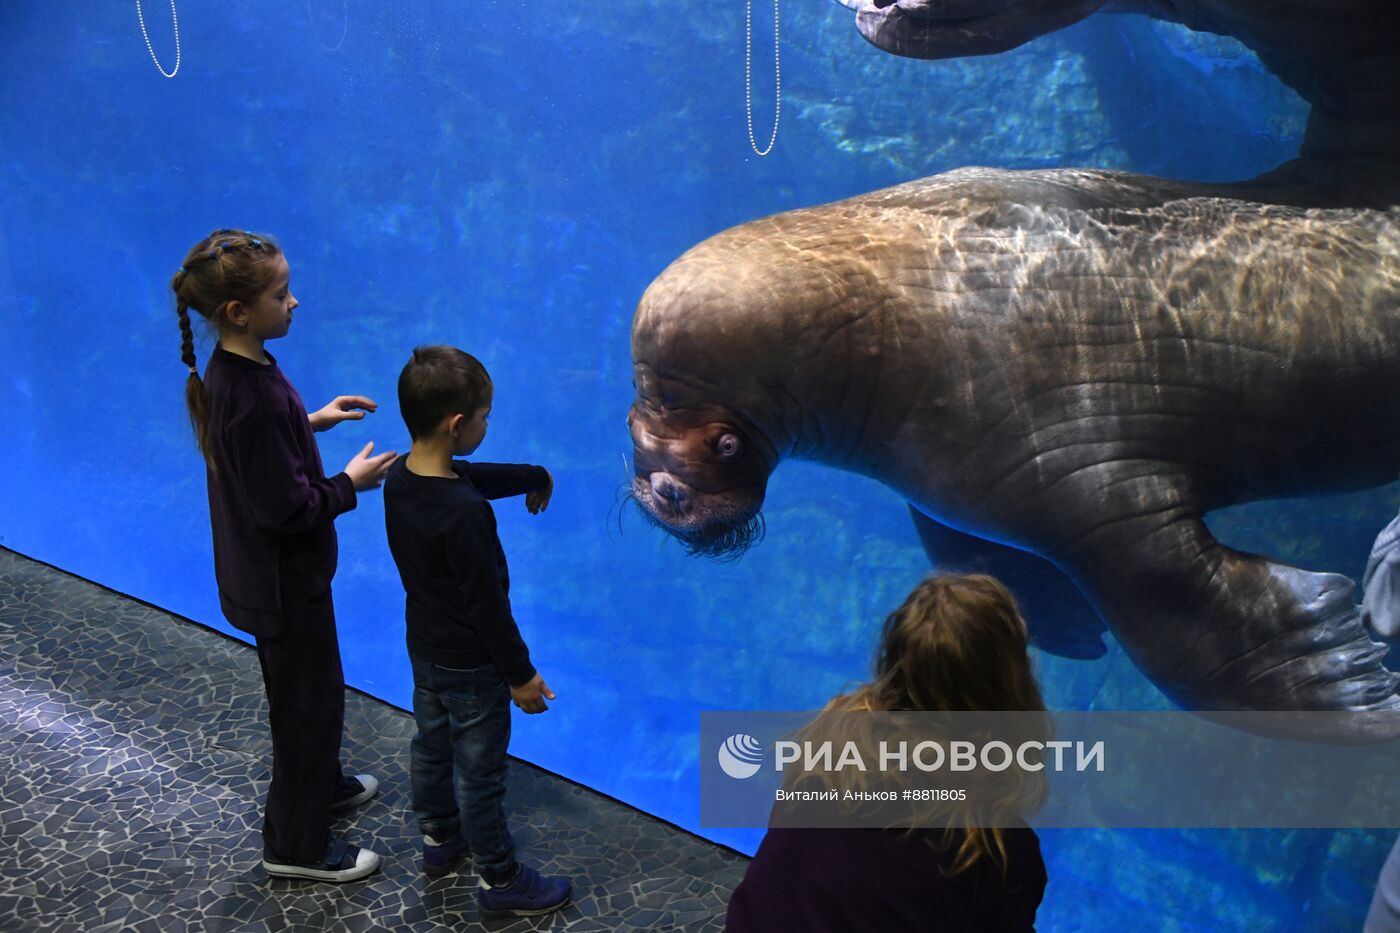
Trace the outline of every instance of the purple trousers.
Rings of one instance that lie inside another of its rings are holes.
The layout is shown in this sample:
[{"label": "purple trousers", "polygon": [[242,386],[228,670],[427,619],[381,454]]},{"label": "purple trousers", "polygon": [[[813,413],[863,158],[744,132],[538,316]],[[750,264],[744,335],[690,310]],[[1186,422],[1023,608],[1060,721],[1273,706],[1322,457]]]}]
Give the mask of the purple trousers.
[{"label": "purple trousers", "polygon": [[326,854],[331,818],[331,804],[341,785],[340,748],[344,717],[344,681],[330,589],[315,597],[284,598],[284,638],[258,638],[256,643],[268,701],[273,753],[272,775],[264,811],[263,839],[265,855],[285,862],[320,862]]}]

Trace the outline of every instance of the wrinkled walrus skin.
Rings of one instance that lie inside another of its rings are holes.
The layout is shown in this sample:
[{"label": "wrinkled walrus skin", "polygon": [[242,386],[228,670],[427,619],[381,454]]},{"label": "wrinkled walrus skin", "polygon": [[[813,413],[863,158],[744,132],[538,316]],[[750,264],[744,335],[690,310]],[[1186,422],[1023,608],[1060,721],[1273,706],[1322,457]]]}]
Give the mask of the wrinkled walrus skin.
[{"label": "wrinkled walrus skin", "polygon": [[1347,576],[1308,572],[1225,547],[1213,539],[1201,518],[1208,510],[1249,500],[1358,489],[1391,482],[1400,468],[1400,209],[1320,209],[1246,201],[1236,190],[1105,171],[962,169],[829,205],[779,214],[724,231],[684,253],[651,284],[635,313],[632,341],[637,396],[629,420],[635,447],[634,497],[655,520],[688,542],[751,519],[761,505],[767,476],[785,456],[815,460],[872,477],[898,492],[952,540],[970,535],[1043,556],[1082,590],[1139,668],[1175,702],[1190,709],[1376,710],[1331,740],[1367,740],[1396,734],[1397,678],[1381,665],[1385,647],[1367,635]]}]

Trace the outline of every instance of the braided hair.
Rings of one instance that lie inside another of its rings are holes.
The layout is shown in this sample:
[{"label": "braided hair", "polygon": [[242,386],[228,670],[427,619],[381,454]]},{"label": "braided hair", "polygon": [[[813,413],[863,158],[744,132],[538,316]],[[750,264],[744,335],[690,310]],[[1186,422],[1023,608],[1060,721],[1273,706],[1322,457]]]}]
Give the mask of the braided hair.
[{"label": "braided hair", "polygon": [[235,229],[221,229],[215,231],[191,248],[170,284],[176,300],[176,311],[181,334],[181,358],[189,371],[186,386],[186,404],[197,442],[207,464],[213,469],[209,433],[209,396],[198,371],[193,332],[188,312],[192,308],[216,330],[226,321],[225,310],[232,301],[253,304],[272,281],[276,266],[271,261],[281,254],[281,248],[269,237]]}]

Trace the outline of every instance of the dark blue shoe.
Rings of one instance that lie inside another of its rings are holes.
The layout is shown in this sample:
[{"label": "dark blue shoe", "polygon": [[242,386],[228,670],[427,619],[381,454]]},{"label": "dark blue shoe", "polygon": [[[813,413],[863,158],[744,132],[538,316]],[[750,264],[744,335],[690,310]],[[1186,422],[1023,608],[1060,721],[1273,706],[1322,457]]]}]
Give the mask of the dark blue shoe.
[{"label": "dark blue shoe", "polygon": [[331,806],[332,811],[354,807],[366,802],[376,796],[379,788],[379,782],[374,776],[361,774],[353,777],[343,775],[341,784]]},{"label": "dark blue shoe", "polygon": [[441,843],[429,841],[433,838],[425,835],[423,845],[423,869],[425,874],[432,877],[440,877],[453,871],[471,856],[469,843],[461,836]]},{"label": "dark blue shoe", "polygon": [[522,865],[515,878],[510,882],[497,886],[490,885],[482,878],[478,894],[480,913],[486,918],[513,916],[536,916],[551,913],[570,904],[571,886],[569,879],[558,877],[544,877],[530,867]]}]

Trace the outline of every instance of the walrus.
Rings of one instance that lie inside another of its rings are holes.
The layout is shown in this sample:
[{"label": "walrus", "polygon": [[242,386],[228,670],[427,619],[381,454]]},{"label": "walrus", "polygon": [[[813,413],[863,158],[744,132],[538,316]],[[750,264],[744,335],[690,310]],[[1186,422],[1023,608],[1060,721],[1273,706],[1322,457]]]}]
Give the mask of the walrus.
[{"label": "walrus", "polygon": [[905,495],[933,563],[969,565],[1017,580],[1039,646],[1076,658],[1103,653],[1085,598],[1151,680],[1185,708],[1361,710],[1342,730],[1316,738],[1367,740],[1395,735],[1396,685],[1342,575],[1308,572],[1220,545],[1201,521],[1207,510],[1253,499],[1361,488],[1393,480],[1397,464],[1394,405],[1400,144],[1400,5],[1372,0],[837,0],[855,11],[858,30],[879,49],[922,59],[994,54],[1098,12],[1134,12],[1238,39],[1312,106],[1299,157],[1255,179],[1224,185],[1195,185],[1114,172],[961,170],[831,205],[767,218],[724,232],[684,254],[651,285],[637,309],[632,339],[637,395],[629,419],[635,450],[634,498],[649,517],[703,555],[736,555],[759,536],[766,478],[783,457],[805,457],[873,476]]},{"label": "walrus", "polygon": [[[687,251],[660,274],[641,297],[631,330],[636,397],[628,419],[635,450],[632,495],[647,514],[699,554],[733,554],[756,537],[768,476],[785,457],[809,459],[872,477],[909,500],[933,549],[984,539],[1001,560],[1044,566],[1066,592],[1081,591],[1141,670],[1177,704],[1192,709],[1400,711],[1396,677],[1381,664],[1387,646],[1370,638],[1346,575],[1310,572],[1225,547],[1202,522],[1208,510],[1251,500],[1365,488],[1391,482],[1400,468],[1400,209],[1312,208],[1252,201],[1235,189],[1097,170],[1008,171],[970,167],[831,204],[762,218],[720,233]],[[1397,716],[1349,716],[1357,739],[1396,734]]]},{"label": "walrus", "polygon": [[[1097,13],[1132,13],[1182,25],[1194,31],[1231,36],[1250,49],[1274,75],[1299,94],[1311,107],[1299,157],[1241,187],[1241,197],[1325,206],[1389,206],[1400,202],[1400,14],[1400,5],[1390,0],[836,0],[856,12],[856,28],[873,46],[893,54],[927,60],[997,54]],[[1208,137],[1192,142],[1209,146]]]}]

